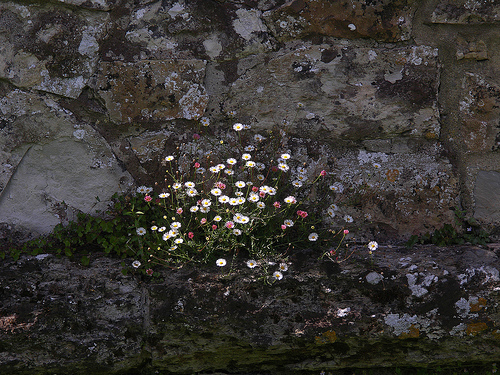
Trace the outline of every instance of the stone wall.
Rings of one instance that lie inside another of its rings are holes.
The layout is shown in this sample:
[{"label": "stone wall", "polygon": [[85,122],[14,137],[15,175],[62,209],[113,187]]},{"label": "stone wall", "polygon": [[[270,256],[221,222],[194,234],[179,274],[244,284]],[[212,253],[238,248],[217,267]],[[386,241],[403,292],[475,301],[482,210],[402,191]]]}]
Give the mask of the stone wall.
[{"label": "stone wall", "polygon": [[208,121],[211,134],[230,131],[235,121],[250,124],[255,132],[267,132],[274,126],[287,127],[286,147],[304,162],[326,164],[331,175],[348,186],[350,194],[369,183],[372,189],[371,197],[350,212],[360,224],[365,216],[374,233],[403,236],[428,231],[454,219],[451,208],[459,205],[491,228],[500,223],[500,132],[499,117],[500,85],[500,6],[492,0],[382,0],[374,1],[362,0],[161,0],[80,0],[24,1],[1,1],[0,7],[0,221],[8,230],[23,229],[33,234],[46,233],[58,223],[72,219],[77,211],[91,212],[104,208],[113,192],[129,190],[134,184],[150,184],[163,178],[161,159],[179,146],[190,142],[192,134],[200,131],[200,120]]},{"label": "stone wall", "polygon": [[313,252],[297,252],[289,258],[284,277],[270,285],[262,280],[264,263],[250,270],[242,259],[234,258],[230,270],[212,265],[203,268],[187,267],[177,270],[159,269],[159,278],[121,273],[120,260],[94,256],[89,268],[46,254],[1,262],[0,268],[0,374],[13,375],[36,374],[144,374],[281,374],[286,375],[362,373],[361,369],[376,368],[372,373],[394,374],[397,367],[405,374],[416,373],[404,368],[440,368],[440,373],[463,373],[466,367],[473,374],[494,373],[498,365],[500,346],[500,265],[497,244],[488,249],[470,246],[443,248],[432,246],[418,247],[413,250],[395,247],[381,247],[370,258],[365,248],[357,248],[350,261],[340,264],[319,260]]}]

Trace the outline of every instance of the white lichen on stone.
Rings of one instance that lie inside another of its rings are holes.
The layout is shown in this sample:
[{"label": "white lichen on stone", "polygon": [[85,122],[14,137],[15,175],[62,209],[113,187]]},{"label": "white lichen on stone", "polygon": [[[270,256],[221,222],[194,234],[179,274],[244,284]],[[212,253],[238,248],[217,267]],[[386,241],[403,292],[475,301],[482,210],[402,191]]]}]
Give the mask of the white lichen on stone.
[{"label": "white lichen on stone", "polygon": [[366,277],[367,282],[373,285],[375,285],[379,283],[379,282],[383,280],[383,276],[380,274],[376,272],[370,272]]},{"label": "white lichen on stone", "polygon": [[[438,278],[432,274],[428,274],[426,275],[422,273],[416,273],[412,274],[406,274],[408,282],[408,286],[411,291],[413,296],[420,297],[428,293],[428,289],[425,288],[428,287],[434,282],[437,282]],[[419,285],[417,282],[419,276],[423,276],[423,280]]]},{"label": "white lichen on stone", "polygon": [[252,10],[238,9],[236,12],[238,18],[233,21],[233,26],[235,31],[244,39],[248,41],[252,39],[253,33],[262,32],[266,32],[267,28],[262,21],[261,17],[262,13],[257,10]]}]

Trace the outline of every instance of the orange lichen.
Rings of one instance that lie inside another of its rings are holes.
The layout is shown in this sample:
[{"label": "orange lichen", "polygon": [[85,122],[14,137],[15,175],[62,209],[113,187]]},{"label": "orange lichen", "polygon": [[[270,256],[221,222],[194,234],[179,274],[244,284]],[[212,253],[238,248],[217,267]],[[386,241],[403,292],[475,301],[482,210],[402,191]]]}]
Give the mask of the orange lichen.
[{"label": "orange lichen", "polygon": [[481,310],[485,305],[486,307],[486,299],[481,297],[480,299],[479,297],[477,303],[471,303],[470,306],[470,311],[473,312],[477,312]]},{"label": "orange lichen", "polygon": [[316,336],[315,339],[316,344],[324,344],[336,342],[337,338],[335,331],[331,330],[324,332],[319,336]]},{"label": "orange lichen", "polygon": [[399,170],[395,169],[391,169],[393,170],[388,170],[386,173],[386,177],[388,181],[393,182],[395,182],[398,177],[400,173]]},{"label": "orange lichen", "polygon": [[479,322],[477,323],[471,323],[467,325],[466,332],[467,335],[476,335],[483,331],[487,330],[488,328],[487,324],[483,322]]},{"label": "orange lichen", "polygon": [[420,332],[418,328],[417,328],[412,324],[408,330],[407,332],[404,332],[399,335],[399,337],[400,339],[417,338],[420,336]]}]

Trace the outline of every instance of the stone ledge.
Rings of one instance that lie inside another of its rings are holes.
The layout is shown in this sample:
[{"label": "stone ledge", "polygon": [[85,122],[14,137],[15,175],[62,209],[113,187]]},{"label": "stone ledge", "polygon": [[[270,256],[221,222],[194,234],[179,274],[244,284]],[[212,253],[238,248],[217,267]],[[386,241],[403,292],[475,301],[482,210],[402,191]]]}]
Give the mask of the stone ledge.
[{"label": "stone ledge", "polygon": [[220,371],[227,373],[266,372],[289,374],[314,373],[352,368],[445,366],[460,363],[486,364],[495,362],[500,345],[500,262],[497,255],[499,247],[483,248],[471,246],[449,247],[422,246],[409,250],[402,247],[381,246],[370,260],[365,248],[359,247],[351,261],[340,264],[318,259],[318,254],[306,251],[292,254],[289,259],[289,269],[282,280],[269,285],[258,279],[258,269],[247,269],[243,259],[236,259],[231,272],[212,266],[160,271],[162,281],[135,275],[123,276],[119,260],[95,256],[87,269],[71,261],[48,255],[21,258],[18,262],[3,261],[0,274],[0,374],[89,373],[152,373],[156,371],[180,374]]}]

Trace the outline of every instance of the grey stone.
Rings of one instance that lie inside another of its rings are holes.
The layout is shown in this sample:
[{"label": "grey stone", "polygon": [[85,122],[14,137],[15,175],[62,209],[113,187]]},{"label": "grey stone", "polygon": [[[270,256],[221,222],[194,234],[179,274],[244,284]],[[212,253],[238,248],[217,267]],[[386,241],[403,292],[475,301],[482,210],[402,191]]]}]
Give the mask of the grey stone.
[{"label": "grey stone", "polygon": [[475,183],[474,195],[475,207],[474,217],[491,223],[500,223],[500,173],[496,171],[480,171],[477,175]]},{"label": "grey stone", "polygon": [[[384,248],[383,256],[376,252],[371,259],[364,248],[358,248],[351,261],[338,264],[318,260],[317,254],[289,253],[289,268],[284,278],[269,285],[262,282],[266,272],[258,268],[248,269],[244,260],[236,257],[230,272],[222,272],[216,265],[201,267],[187,266],[177,270],[153,269],[159,278],[149,277],[133,271],[126,276],[121,273],[121,261],[91,255],[90,267],[83,267],[72,261],[51,256],[22,257],[16,262],[5,260],[0,265],[0,283],[2,290],[0,321],[0,374],[103,373],[258,373],[295,374],[346,371],[362,368],[423,367],[432,368],[471,364],[491,370],[498,359],[499,333],[498,258],[492,256],[486,268],[480,259],[461,255],[484,250],[468,246],[442,248],[421,245],[412,253],[409,267],[399,267],[401,256],[408,253],[404,247]],[[384,272],[384,282],[374,283],[361,282],[359,274],[369,271],[379,276]],[[408,285],[408,269],[418,267],[419,282]],[[415,293],[415,285],[425,286],[426,293]],[[133,259],[125,259],[128,268]]]}]

